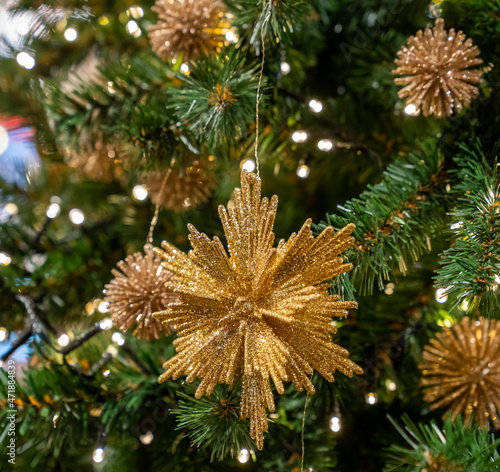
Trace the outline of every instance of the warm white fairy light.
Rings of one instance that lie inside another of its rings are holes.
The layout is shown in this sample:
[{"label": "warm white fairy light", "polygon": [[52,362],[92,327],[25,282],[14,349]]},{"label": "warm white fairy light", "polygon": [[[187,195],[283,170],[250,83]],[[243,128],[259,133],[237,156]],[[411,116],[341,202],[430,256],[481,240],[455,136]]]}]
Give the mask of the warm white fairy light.
[{"label": "warm white fairy light", "polygon": [[435,298],[438,303],[445,303],[448,299],[448,295],[444,292],[446,292],[446,289],[444,288],[438,288],[435,293]]},{"label": "warm white fairy light", "polygon": [[299,165],[297,169],[296,174],[299,178],[306,178],[308,177],[310,173],[310,169],[307,165],[303,164],[301,165]]},{"label": "warm white fairy light", "polygon": [[226,41],[233,44],[237,43],[239,41],[239,37],[238,36],[234,31],[230,30],[226,32],[225,37]]},{"label": "warm white fairy light", "polygon": [[64,33],[64,37],[68,42],[72,42],[76,40],[78,35],[76,29],[72,28],[67,28]]},{"label": "warm white fairy light", "polygon": [[290,64],[284,61],[280,63],[280,69],[283,75],[288,75],[291,70]]},{"label": "warm white fairy light", "polygon": [[95,463],[99,463],[103,462],[105,456],[103,448],[99,447],[94,450],[92,456],[93,460]]},{"label": "warm white fairy light", "polygon": [[292,140],[296,143],[301,143],[305,142],[308,138],[308,134],[306,131],[302,130],[296,130],[292,135]]},{"label": "warm white fairy light", "polygon": [[133,195],[136,200],[141,201],[145,200],[148,196],[148,190],[146,186],[144,185],[135,185],[132,191]]},{"label": "warm white fairy light", "polygon": [[115,85],[113,81],[108,81],[107,84],[107,91],[112,95],[113,95],[117,92],[116,91]]},{"label": "warm white fairy light", "polygon": [[370,392],[366,394],[365,399],[366,403],[370,405],[375,405],[378,401],[378,397],[376,393],[374,392]]},{"label": "warm white fairy light", "polygon": [[320,113],[323,109],[323,103],[320,101],[316,99],[313,99],[309,101],[309,108],[315,113]]},{"label": "warm white fairy light", "polygon": [[411,103],[407,105],[406,106],[404,109],[405,114],[409,115],[410,116],[416,116],[419,114],[419,110],[417,108],[415,104]]},{"label": "warm white fairy light", "polygon": [[469,308],[470,304],[468,300],[463,300],[459,307],[461,311],[467,311]]},{"label": "warm white fairy light", "polygon": [[139,29],[139,27],[136,21],[132,20],[131,20],[126,24],[126,28],[127,32],[131,35],[134,35]]},{"label": "warm white fairy light", "polygon": [[107,353],[111,355],[114,359],[118,354],[118,351],[116,347],[111,345],[107,347],[106,352]]},{"label": "warm white fairy light", "polygon": [[256,166],[255,161],[251,159],[246,159],[241,162],[241,168],[247,171],[248,172],[252,172],[255,170]]},{"label": "warm white fairy light", "polygon": [[102,374],[105,377],[109,376],[111,372],[109,369],[107,369],[103,371]]},{"label": "warm white fairy light", "polygon": [[56,428],[58,419],[59,419],[60,415],[57,411],[53,416],[53,418],[52,419],[54,428]]},{"label": "warm white fairy light", "polygon": [[57,203],[51,203],[48,208],[46,212],[46,216],[51,219],[55,218],[60,214],[61,210],[61,208],[59,204]]},{"label": "warm white fairy light", "polygon": [[111,340],[116,344],[119,346],[121,346],[125,343],[125,339],[123,335],[121,333],[117,332],[116,332],[111,336]]},{"label": "warm white fairy light", "polygon": [[135,19],[142,18],[144,15],[144,11],[140,6],[134,5],[129,8],[126,13],[130,16],[131,16]]},{"label": "warm white fairy light", "polygon": [[6,328],[2,327],[0,329],[0,342],[2,342],[6,340],[8,336],[8,332]]},{"label": "warm white fairy light", "polygon": [[189,74],[190,70],[188,64],[184,63],[182,63],[180,67],[180,71],[184,73],[185,74]]},{"label": "warm white fairy light", "polygon": [[69,211],[69,218],[72,223],[76,225],[79,225],[83,223],[85,219],[85,215],[84,215],[83,211],[77,208],[75,208]]},{"label": "warm white fairy light", "polygon": [[154,437],[153,433],[150,431],[147,432],[139,437],[140,440],[142,444],[147,445],[151,444],[152,440],[153,442]]},{"label": "warm white fairy light", "polygon": [[109,303],[105,301],[101,301],[98,306],[98,311],[101,313],[107,313],[108,311],[108,309]]},{"label": "warm white fairy light", "polygon": [[248,450],[244,448],[240,450],[237,456],[237,458],[240,463],[244,463],[248,462],[250,458],[250,454]]},{"label": "warm white fairy light", "polygon": [[392,295],[394,292],[395,284],[393,283],[389,283],[385,285],[384,293],[387,295]]},{"label": "warm white fairy light", "polygon": [[330,420],[330,427],[333,432],[339,432],[341,428],[341,420],[339,416],[333,416]]},{"label": "warm white fairy light", "polygon": [[63,347],[67,346],[69,344],[70,340],[69,336],[66,334],[62,334],[58,339],[58,344]]},{"label": "warm white fairy light", "polygon": [[462,220],[457,222],[450,225],[450,229],[453,230],[459,229],[463,224]]},{"label": "warm white fairy light", "polygon": [[32,70],[35,65],[35,59],[27,53],[25,52],[21,52],[17,54],[16,59],[19,65],[20,65],[26,69],[30,70],[31,68]]},{"label": "warm white fairy light", "polygon": [[12,260],[10,256],[3,252],[0,252],[0,265],[2,265],[6,266],[10,264]]},{"label": "warm white fairy light", "polygon": [[0,125],[0,154],[2,154],[7,148],[9,144],[9,136],[7,131],[4,127]]},{"label": "warm white fairy light", "polygon": [[318,149],[324,152],[326,152],[330,151],[333,147],[333,143],[331,140],[327,139],[321,139],[317,144]]},{"label": "warm white fairy light", "polygon": [[112,319],[108,318],[105,318],[99,322],[99,325],[100,329],[104,331],[109,329],[113,327],[113,323]]},{"label": "warm white fairy light", "polygon": [[386,379],[386,386],[389,391],[396,391],[397,387],[397,384],[392,380],[388,379],[387,381]]}]

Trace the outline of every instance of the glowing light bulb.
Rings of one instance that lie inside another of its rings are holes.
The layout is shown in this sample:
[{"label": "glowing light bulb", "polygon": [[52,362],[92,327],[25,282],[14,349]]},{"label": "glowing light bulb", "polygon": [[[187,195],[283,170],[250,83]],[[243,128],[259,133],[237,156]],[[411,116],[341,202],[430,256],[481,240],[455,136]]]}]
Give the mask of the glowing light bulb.
[{"label": "glowing light bulb", "polygon": [[134,5],[129,8],[126,13],[136,19],[141,18],[144,16],[144,11],[140,6]]},{"label": "glowing light bulb", "polygon": [[102,330],[107,330],[113,327],[113,323],[112,319],[108,318],[105,318],[99,322],[99,326],[101,329]]},{"label": "glowing light bulb", "polygon": [[69,336],[66,334],[62,334],[58,339],[58,344],[63,347],[67,346],[69,344],[70,340]]},{"label": "glowing light bulb", "polygon": [[284,61],[280,63],[280,69],[283,75],[288,75],[291,70],[290,64]]},{"label": "glowing light bulb", "polygon": [[118,354],[118,350],[113,346],[108,346],[108,349],[107,347],[106,352],[112,356],[112,357],[116,357]]},{"label": "glowing light bulb", "polygon": [[339,432],[341,428],[341,421],[339,417],[337,416],[333,416],[330,420],[330,427],[333,432]]},{"label": "glowing light bulb", "polygon": [[95,463],[99,463],[103,462],[105,456],[103,448],[102,449],[101,447],[94,450],[92,456],[93,460]]},{"label": "glowing light bulb", "polygon": [[109,302],[103,301],[101,301],[98,306],[98,311],[103,314],[108,312],[108,310]]},{"label": "glowing light bulb", "polygon": [[190,70],[189,66],[185,63],[182,63],[180,67],[181,72],[186,73],[184,74],[188,74]]},{"label": "glowing light bulb", "polygon": [[16,62],[23,67],[28,70],[32,69],[35,65],[35,59],[25,52],[20,52],[16,57]]},{"label": "glowing light bulb", "polygon": [[10,264],[12,260],[10,256],[3,252],[0,252],[0,265],[4,265],[6,266]]},{"label": "glowing light bulb", "polygon": [[131,20],[126,24],[126,28],[127,32],[131,35],[134,35],[139,29],[139,27],[136,21],[132,20]]},{"label": "glowing light bulb", "polygon": [[448,295],[444,292],[446,292],[446,289],[444,288],[438,288],[435,293],[435,298],[438,303],[445,303],[448,299]]},{"label": "glowing light bulb", "polygon": [[85,216],[82,210],[75,208],[69,211],[69,218],[73,224],[78,225],[82,224],[85,220]]},{"label": "glowing light bulb", "polygon": [[6,328],[2,327],[0,329],[0,342],[2,342],[6,340],[8,336],[8,332]]},{"label": "glowing light bulb", "polygon": [[395,284],[393,283],[389,283],[385,286],[384,292],[388,295],[392,295],[394,292]]},{"label": "glowing light bulb", "polygon": [[365,399],[366,403],[370,405],[374,405],[378,402],[378,398],[377,394],[373,392],[370,392],[366,394]]},{"label": "glowing light bulb", "polygon": [[292,135],[292,140],[297,143],[301,143],[305,142],[308,138],[308,134],[306,131],[300,130],[296,130]]},{"label": "glowing light bulb", "polygon": [[296,173],[299,178],[306,178],[308,177],[310,173],[310,169],[307,165],[303,164],[298,166]]},{"label": "glowing light bulb", "polygon": [[2,154],[7,148],[9,144],[9,138],[7,130],[2,126],[0,124],[0,154]]},{"label": "glowing light bulb", "polygon": [[405,109],[404,110],[405,114],[409,115],[410,116],[417,116],[420,112],[417,108],[415,104],[409,103],[411,104],[406,105]]},{"label": "glowing light bulb", "polygon": [[60,214],[61,210],[61,208],[59,204],[57,203],[51,203],[48,208],[46,212],[47,217],[51,219],[55,218]]},{"label": "glowing light bulb", "polygon": [[152,440],[153,442],[154,437],[153,433],[150,431],[147,432],[139,437],[140,440],[142,444],[147,445],[151,444]]},{"label": "glowing light bulb", "polygon": [[135,185],[132,191],[133,195],[136,200],[141,201],[145,200],[148,196],[148,190],[146,186],[144,185]]},{"label": "glowing light bulb", "polygon": [[234,31],[230,30],[231,31],[227,31],[225,35],[225,39],[230,43],[236,44],[239,40],[239,38],[238,36]]},{"label": "glowing light bulb", "polygon": [[248,172],[252,172],[255,170],[256,166],[255,161],[251,159],[246,159],[241,162],[241,168],[247,171]]},{"label": "glowing light bulb", "polygon": [[107,87],[108,93],[110,93],[112,95],[116,93],[116,89],[113,82],[112,81],[108,81],[107,83]]},{"label": "glowing light bulb", "polygon": [[68,42],[72,42],[76,40],[78,35],[76,29],[72,28],[67,28],[64,33],[64,37]]},{"label": "glowing light bulb", "polygon": [[397,384],[392,380],[388,379],[387,381],[386,379],[386,386],[389,391],[396,391],[397,387]]},{"label": "glowing light bulb", "polygon": [[57,424],[57,420],[59,419],[60,415],[59,413],[56,413],[54,414],[52,419],[54,428],[56,428]]},{"label": "glowing light bulb", "polygon": [[112,335],[111,339],[113,342],[119,346],[121,346],[125,343],[125,339],[121,333],[117,332],[116,332]]},{"label": "glowing light bulb", "polygon": [[309,101],[309,108],[315,113],[320,113],[323,109],[323,103],[320,101],[316,99],[313,99]]},{"label": "glowing light bulb", "polygon": [[318,149],[324,152],[326,152],[330,151],[333,147],[333,143],[331,140],[327,139],[321,139],[317,144]]},{"label": "glowing light bulb", "polygon": [[237,456],[238,461],[241,463],[245,463],[249,461],[250,455],[249,451],[246,449],[244,448],[240,450]]}]

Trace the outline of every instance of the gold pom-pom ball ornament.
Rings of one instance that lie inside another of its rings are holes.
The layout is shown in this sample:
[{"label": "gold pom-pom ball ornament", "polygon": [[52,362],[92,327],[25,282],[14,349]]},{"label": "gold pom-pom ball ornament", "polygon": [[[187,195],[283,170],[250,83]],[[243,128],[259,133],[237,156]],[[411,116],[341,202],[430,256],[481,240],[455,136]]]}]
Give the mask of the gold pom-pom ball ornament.
[{"label": "gold pom-pom ball ornament", "polygon": [[326,281],[352,269],[351,264],[344,264],[340,254],[354,243],[352,224],[334,234],[333,227],[327,227],[316,239],[312,233],[310,220],[286,242],[282,240],[275,248],[272,230],[277,209],[277,197],[261,198],[261,181],[257,175],[243,171],[241,177],[241,189],[234,190],[234,207],[227,210],[221,205],[219,213],[227,240],[229,257],[218,237],[212,240],[189,224],[191,251],[186,255],[165,241],[162,245],[163,250],[155,249],[162,255],[164,267],[175,274],[170,286],[180,298],[166,310],[154,315],[169,325],[176,325],[178,337],[174,342],[177,354],[163,365],[166,370],[159,379],[161,383],[170,377],[176,379],[185,373],[188,382],[201,378],[195,397],[210,394],[219,382],[234,386],[238,380],[242,380],[240,418],[250,418],[250,433],[261,450],[263,446],[263,434],[268,428],[266,410],[274,411],[275,405],[270,381],[271,377],[278,393],[284,394],[283,382],[292,381],[299,391],[315,392],[309,376],[316,370],[330,381],[334,381],[333,373],[337,370],[350,376],[363,370],[348,358],[348,351],[332,342],[331,335],[335,330],[331,323],[332,317],[344,317],[357,303],[340,301],[338,295],[328,295],[329,285]]},{"label": "gold pom-pom ball ornament", "polygon": [[449,328],[445,329],[424,348],[423,360],[420,366],[423,376],[421,380],[425,401],[432,403],[431,410],[449,405],[453,420],[461,413],[467,425],[473,414],[480,426],[485,427],[490,420],[496,429],[500,429],[500,322],[483,318],[476,321],[464,317],[462,321]]},{"label": "gold pom-pom ball ornament", "polygon": [[169,326],[152,317],[153,312],[165,309],[170,302],[177,301],[177,296],[165,286],[172,279],[172,274],[161,265],[161,257],[155,254],[152,245],[145,245],[144,254],[138,253],[127,256],[124,261],[120,261],[117,265],[120,270],[113,269],[112,272],[115,277],[110,283],[105,286],[105,294],[104,301],[108,303],[108,310],[116,327],[125,331],[129,330],[132,326],[137,325],[134,334],[140,339],[152,340],[171,333]]},{"label": "gold pom-pom ball ornament", "polygon": [[471,38],[467,39],[461,30],[457,34],[453,28],[447,32],[444,28],[444,23],[443,19],[437,19],[433,29],[426,28],[417,32],[416,36],[412,36],[408,39],[407,46],[403,46],[397,54],[399,58],[394,61],[398,67],[392,73],[403,76],[394,80],[397,85],[406,85],[397,93],[401,99],[406,98],[406,105],[412,104],[426,116],[433,115],[437,118],[441,118],[452,115],[454,109],[459,113],[464,106],[468,106],[473,98],[477,97],[479,93],[477,86],[481,81],[483,73],[480,69],[469,70],[469,68],[481,64],[482,60],[478,57],[480,53],[478,47],[473,45]]},{"label": "gold pom-pom ball ornament", "polygon": [[176,59],[182,52],[184,61],[194,59],[205,53],[215,49],[225,41],[225,35],[228,30],[228,25],[225,16],[225,9],[223,3],[219,0],[157,0],[151,9],[159,15],[158,23],[149,28],[148,33],[153,50],[164,60]]}]

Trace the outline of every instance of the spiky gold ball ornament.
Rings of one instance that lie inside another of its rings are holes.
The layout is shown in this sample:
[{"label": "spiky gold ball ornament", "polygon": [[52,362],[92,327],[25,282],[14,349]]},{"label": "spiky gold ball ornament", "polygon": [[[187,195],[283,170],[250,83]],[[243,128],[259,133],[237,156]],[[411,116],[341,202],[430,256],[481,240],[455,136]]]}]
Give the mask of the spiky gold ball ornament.
[{"label": "spiky gold ball ornament", "polygon": [[498,430],[500,426],[500,322],[483,318],[475,321],[465,316],[462,321],[449,328],[445,328],[424,349],[422,362],[419,367],[422,371],[421,385],[423,386],[424,400],[433,404],[429,407],[433,410],[448,405],[454,420],[461,413],[466,424],[470,421],[472,413],[481,427],[485,427],[490,420]]},{"label": "spiky gold ball ornament", "polygon": [[348,310],[357,306],[356,302],[341,302],[338,296],[328,294],[330,284],[326,281],[352,269],[351,264],[344,264],[341,254],[355,242],[351,234],[355,226],[350,224],[335,234],[332,227],[327,227],[316,239],[311,232],[311,219],[286,242],[282,240],[275,248],[273,226],[277,210],[277,197],[261,198],[261,181],[257,175],[243,171],[241,177],[241,189],[234,190],[234,208],[219,207],[219,213],[226,237],[229,256],[217,236],[212,241],[189,224],[192,249],[187,255],[165,241],[157,252],[162,255],[164,267],[174,273],[174,278],[168,286],[178,294],[180,300],[154,316],[177,327],[178,337],[174,342],[177,354],[162,366],[167,370],[159,377],[160,382],[186,374],[188,383],[197,378],[202,379],[195,396],[210,394],[219,382],[232,386],[242,380],[240,418],[250,418],[250,434],[261,450],[263,446],[263,434],[268,428],[266,410],[274,411],[275,407],[270,378],[279,394],[284,394],[284,382],[292,381],[297,389],[315,393],[309,376],[316,370],[330,381],[334,381],[333,373],[338,370],[350,377],[354,372],[362,374],[362,369],[348,358],[348,351],[332,342],[331,333],[337,332],[331,323],[332,317],[342,317],[348,315]]},{"label": "spiky gold ball ornament", "polygon": [[185,211],[198,206],[205,204],[208,200],[216,187],[216,180],[213,174],[206,171],[210,166],[200,160],[194,160],[191,164],[181,169],[173,168],[166,183],[163,193],[161,191],[164,178],[164,174],[157,172],[142,175],[142,179],[148,188],[149,193],[151,200],[154,204],[160,203],[164,208],[179,211]]},{"label": "spiky gold ball ornament", "polygon": [[479,93],[477,85],[481,82],[483,73],[480,69],[469,70],[469,68],[480,64],[484,62],[479,58],[480,50],[460,30],[457,34],[453,28],[448,31],[444,30],[444,23],[443,19],[437,19],[433,29],[426,28],[417,32],[416,36],[411,36],[407,42],[408,46],[404,46],[397,52],[398,58],[394,61],[398,67],[392,73],[404,76],[393,80],[398,85],[406,85],[397,93],[401,99],[406,98],[406,105],[413,104],[426,116],[433,115],[437,118],[450,117],[455,109],[459,113],[464,106],[468,106],[473,98],[477,97]]},{"label": "spiky gold ball ornament", "polygon": [[182,53],[184,61],[197,58],[202,54],[214,50],[217,46],[225,41],[225,36],[228,27],[223,3],[219,0],[156,0],[155,4],[151,9],[159,15],[158,23],[149,28],[148,33],[153,50],[164,60],[176,58]]},{"label": "spiky gold ball ornament", "polygon": [[105,286],[105,294],[104,301],[108,302],[108,310],[116,327],[125,331],[136,325],[134,333],[139,339],[151,340],[171,333],[170,327],[151,316],[153,312],[165,309],[169,303],[176,301],[177,297],[171,290],[166,287],[166,283],[171,282],[172,274],[161,265],[161,257],[155,254],[152,245],[145,245],[143,254],[138,252],[132,255],[127,256],[124,261],[120,261],[117,265],[120,270],[113,269],[112,272],[115,277],[110,283]]}]

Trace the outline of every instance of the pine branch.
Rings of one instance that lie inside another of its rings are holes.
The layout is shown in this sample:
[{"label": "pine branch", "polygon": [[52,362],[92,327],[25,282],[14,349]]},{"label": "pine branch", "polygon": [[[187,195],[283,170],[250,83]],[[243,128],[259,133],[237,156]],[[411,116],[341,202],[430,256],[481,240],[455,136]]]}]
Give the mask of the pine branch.
[{"label": "pine branch", "polygon": [[409,259],[415,261],[425,252],[430,251],[430,239],[435,233],[444,217],[442,210],[443,201],[441,187],[446,178],[447,173],[443,166],[443,160],[434,142],[429,140],[421,144],[421,149],[391,164],[384,173],[383,180],[343,206],[338,207],[343,215],[327,214],[327,222],[317,226],[318,231],[331,224],[337,230],[353,222],[357,227],[353,234],[356,239],[355,247],[347,252],[347,258],[355,266],[351,274],[338,277],[339,287],[344,287],[347,297],[352,298],[354,294],[353,284],[359,286],[364,294],[372,294],[374,281],[381,290],[384,282],[390,280],[390,272],[397,267],[403,275],[407,272]]},{"label": "pine branch", "polygon": [[[455,174],[459,183],[451,191],[458,196],[456,208],[449,214],[453,217],[452,246],[442,254],[441,267],[437,272],[436,285],[446,287],[446,294],[456,294],[455,304],[464,303],[470,309],[477,305],[485,305],[489,309],[500,305],[495,290],[499,282],[500,266],[500,177],[497,163],[490,165],[479,143],[473,146],[461,145],[462,153],[455,159],[459,168],[449,173]],[[490,154],[497,159],[500,155],[500,141]]]}]

